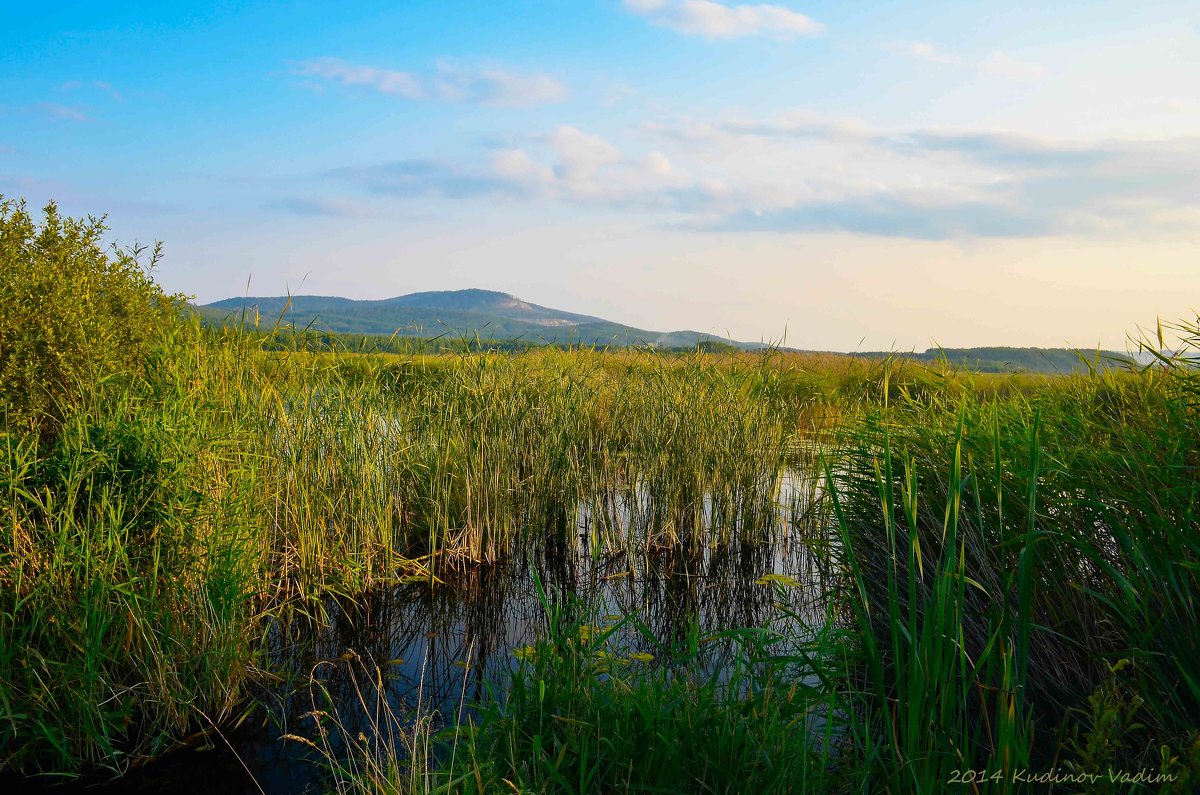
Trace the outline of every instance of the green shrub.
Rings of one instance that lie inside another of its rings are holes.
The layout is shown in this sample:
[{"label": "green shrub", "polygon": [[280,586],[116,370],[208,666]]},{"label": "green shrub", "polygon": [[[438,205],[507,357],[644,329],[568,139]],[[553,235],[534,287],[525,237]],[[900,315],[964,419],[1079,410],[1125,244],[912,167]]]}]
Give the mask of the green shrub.
[{"label": "green shrub", "polygon": [[50,436],[93,384],[138,373],[147,352],[167,322],[176,317],[178,300],[165,294],[148,275],[160,256],[156,245],[146,268],[139,261],[143,249],[107,250],[101,241],[106,228],[103,219],[89,217],[85,220],[61,217],[53,201],[46,206],[40,226],[28,213],[24,202],[0,199],[0,413],[6,414],[8,427],[27,427]]}]

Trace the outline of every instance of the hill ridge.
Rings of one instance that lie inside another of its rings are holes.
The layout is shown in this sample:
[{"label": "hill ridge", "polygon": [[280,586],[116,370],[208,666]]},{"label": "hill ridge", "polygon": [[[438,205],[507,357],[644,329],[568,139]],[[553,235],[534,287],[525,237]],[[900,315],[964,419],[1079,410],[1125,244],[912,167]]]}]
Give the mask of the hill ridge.
[{"label": "hill ridge", "polygon": [[210,322],[228,322],[229,317],[254,308],[259,317],[280,318],[285,324],[332,333],[372,336],[423,336],[433,332],[552,344],[647,345],[658,347],[693,347],[707,340],[731,345],[744,349],[758,349],[760,344],[738,342],[721,336],[688,330],[655,331],[633,327],[591,315],[565,311],[534,304],[509,293],[479,288],[456,290],[424,291],[380,299],[353,299],[336,296],[303,295],[285,296],[251,296],[223,299],[198,307],[198,311]]}]

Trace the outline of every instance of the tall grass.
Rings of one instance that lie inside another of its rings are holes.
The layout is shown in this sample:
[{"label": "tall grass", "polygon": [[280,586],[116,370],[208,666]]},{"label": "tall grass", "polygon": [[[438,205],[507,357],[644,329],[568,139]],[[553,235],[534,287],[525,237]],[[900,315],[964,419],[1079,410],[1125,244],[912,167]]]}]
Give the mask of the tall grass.
[{"label": "tall grass", "polygon": [[1101,767],[1184,769],[1198,738],[1196,674],[1186,649],[1197,648],[1197,463],[1200,439],[1195,433],[1195,404],[1184,399],[1195,387],[1195,372],[1172,360],[1138,374],[1108,373],[1056,380],[1032,395],[1018,394],[985,400],[925,394],[886,402],[846,427],[844,456],[828,473],[850,586],[846,601],[863,637],[867,663],[863,684],[885,753],[879,760],[881,777],[896,791],[940,791],[956,770],[1003,771],[1011,789],[1011,772],[1022,768],[1096,770]]},{"label": "tall grass", "polygon": [[[736,362],[720,367],[671,359],[625,360],[617,370],[604,354],[534,353],[516,357],[485,353],[432,360],[266,351],[245,337],[179,321],[148,351],[140,377],[96,383],[50,440],[9,427],[3,437],[3,525],[0,672],[5,678],[0,751],[11,769],[70,773],[99,765],[119,770],[155,755],[194,730],[230,719],[246,694],[241,685],[260,663],[264,627],[285,611],[317,609],[319,594],[352,594],[407,577],[449,576],[457,566],[509,557],[520,543],[575,545],[580,511],[620,499],[632,508],[608,513],[588,541],[598,553],[626,553],[652,536],[663,545],[708,543],[707,533],[762,532],[746,511],[762,511],[784,465],[786,426],[795,413],[773,414],[754,404],[758,393],[781,376],[763,363]],[[748,409],[729,422],[733,405]]]},{"label": "tall grass", "polygon": [[[666,793],[834,791],[861,780],[852,747],[845,743],[852,715],[839,709],[837,689],[827,685],[845,675],[850,656],[828,653],[844,640],[842,631],[828,625],[802,638],[751,628],[703,634],[695,624],[680,640],[665,642],[636,616],[596,615],[594,607],[545,590],[534,575],[546,622],[543,640],[512,652],[520,659],[504,692],[439,733],[433,730],[440,718],[427,712],[399,713],[383,698],[385,672],[367,665],[363,676],[352,675],[354,696],[368,717],[369,732],[356,733],[326,697],[309,715],[318,724],[317,741],[293,737],[315,748],[330,770],[333,791],[366,793],[501,792],[579,793],[658,792]],[[706,663],[718,648],[733,662],[717,669]]]},{"label": "tall grass", "polygon": [[[1119,686],[1139,695],[1138,728],[1108,739],[1111,758],[1143,763],[1154,741],[1186,749],[1198,695],[1187,651],[1195,645],[1195,375],[1177,363],[1138,374],[1104,373],[1006,389],[953,374],[860,368],[834,382],[777,358],[630,355],[580,352],[474,353],[437,357],[376,357],[263,350],[245,339],[181,324],[149,360],[145,379],[100,386],[52,443],[10,430],[4,437],[4,644],[6,765],[19,769],[73,771],[98,763],[118,769],[161,751],[196,728],[234,717],[257,664],[266,620],[330,592],[347,595],[406,577],[454,577],[458,566],[510,557],[530,545],[576,549],[617,561],[652,552],[770,540],[785,519],[776,503],[781,481],[820,452],[831,462],[824,488],[810,478],[808,500],[829,499],[836,521],[832,539],[807,529],[814,548],[850,577],[834,604],[860,633],[863,664],[828,709],[857,716],[856,753],[897,791],[935,791],[960,766],[1077,763],[1098,718],[1081,714],[1119,671]],[[677,699],[716,698],[693,680]],[[830,438],[829,416],[841,417],[839,436]],[[1084,726],[1073,739],[1062,726]]]},{"label": "tall grass", "polygon": [[226,451],[237,439],[236,428],[193,410],[190,382],[178,379],[96,392],[82,410],[65,418],[52,442],[12,432],[0,433],[0,480],[5,496],[0,526],[0,669],[4,725],[0,741],[5,766],[30,771],[70,771],[96,763],[122,770],[140,757],[160,753],[203,721],[229,720],[239,702],[255,633],[252,585],[263,564],[251,504],[234,489],[213,488],[239,472]]},{"label": "tall grass", "polygon": [[[676,550],[768,538],[780,519],[775,499],[784,471],[831,414],[842,419],[836,440],[826,440],[827,484],[811,496],[831,501],[834,535],[818,547],[845,576],[830,602],[858,632],[858,664],[822,677],[821,714],[838,717],[840,757],[859,766],[839,786],[870,780],[886,790],[937,792],[964,769],[1004,773],[1000,789],[1021,790],[1009,774],[1022,768],[1097,770],[1100,765],[1155,766],[1184,776],[1197,739],[1195,678],[1187,650],[1195,647],[1196,374],[1176,360],[1140,373],[1112,372],[1047,380],[983,378],[883,365],[847,374],[832,387],[769,358],[752,361],[539,353],[353,363],[364,399],[389,401],[399,467],[388,479],[403,489],[395,521],[409,528],[408,547],[462,560],[494,560],[527,543],[570,543],[577,510],[589,520],[591,551],[618,559],[662,545]],[[741,689],[696,677],[695,665],[653,666],[632,679],[611,664],[603,631],[583,643],[554,623],[506,702],[483,706],[483,729],[466,748],[474,787],[518,778],[533,789],[633,790],[701,771],[685,788],[724,778],[692,756],[659,753],[639,720],[681,720],[675,735],[716,757],[750,737],[769,746],[794,720],[754,700],[773,689],[735,666]],[[783,766],[823,789],[846,772],[802,742]],[[823,639],[806,661],[843,659],[844,637]],[[330,436],[328,444],[357,443],[354,431]],[[783,781],[740,774],[768,790]],[[736,727],[737,738],[724,736],[707,720]],[[730,716],[744,713],[763,721],[752,728]],[[815,628],[797,623],[798,638]]]},{"label": "tall grass", "polygon": [[[533,648],[507,700],[480,705],[481,728],[463,738],[471,786],[482,791],[508,781],[536,790],[622,791],[648,787],[724,791],[873,786],[896,792],[939,792],[956,770],[1119,765],[1200,770],[1198,635],[1200,460],[1200,324],[1177,323],[1178,354],[1149,339],[1158,361],[1138,373],[1110,370],[1054,379],[981,377],[945,370],[794,355],[465,349],[440,356],[359,355],[323,349],[271,332],[210,331],[183,317],[128,257],[109,263],[96,248],[97,226],[49,223],[42,259],[54,260],[55,240],[87,250],[78,262],[130,288],[115,320],[97,302],[78,309],[100,346],[131,342],[129,350],[95,350],[84,368],[29,391],[43,353],[65,368],[70,353],[47,348],[58,333],[21,320],[42,313],[43,280],[30,263],[32,221],[4,203],[3,266],[26,285],[1,305],[0,574],[0,769],[70,776],[99,766],[120,772],[203,730],[244,716],[248,682],[262,674],[266,631],[294,617],[322,621],[321,596],[364,601],[363,592],[414,577],[433,582],[537,550],[546,558],[588,555],[618,576],[648,570],[652,559],[691,574],[705,555],[738,551],[748,574],[789,529],[821,562],[824,610],[791,615],[771,634],[749,629],[718,638],[737,653],[719,675],[700,664],[698,631],[667,640],[636,616],[617,631],[548,605],[547,641]],[[649,643],[651,661],[612,645],[629,632]],[[139,305],[147,314],[134,337],[116,333]],[[778,505],[785,483],[794,504]]]}]

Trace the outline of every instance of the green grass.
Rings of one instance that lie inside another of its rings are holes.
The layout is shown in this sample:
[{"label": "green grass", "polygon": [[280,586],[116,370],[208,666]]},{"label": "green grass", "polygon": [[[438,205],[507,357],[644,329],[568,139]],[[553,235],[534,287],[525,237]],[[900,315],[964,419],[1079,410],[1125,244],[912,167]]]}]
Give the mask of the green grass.
[{"label": "green grass", "polygon": [[[809,500],[798,534],[817,556],[828,588],[825,619],[783,613],[770,632],[751,627],[632,659],[621,638],[652,640],[636,615],[616,633],[547,603],[546,640],[532,650],[507,697],[478,705],[478,725],[459,731],[447,771],[430,735],[412,734],[404,749],[379,743],[340,781],[350,789],[421,792],[437,785],[486,791],[845,791],[938,792],[960,770],[1162,768],[1182,777],[1199,775],[1200,534],[1200,376],[1187,358],[1200,349],[1200,322],[1169,327],[1186,349],[1138,372],[1110,371],[1052,378],[981,376],[901,362],[875,363],[787,354],[463,350],[433,357],[322,352],[269,331],[207,330],[178,312],[125,258],[114,265],[96,252],[94,229],[55,222],[45,234],[88,254],[76,261],[132,289],[118,308],[87,301],[72,309],[95,339],[22,322],[67,295],[34,287],[0,301],[0,710],[0,771],[70,776],[100,768],[120,773],[205,729],[236,723],[251,707],[249,685],[267,676],[263,634],[272,621],[322,620],[320,596],[346,599],[410,577],[445,581],[529,549],[575,548],[620,568],[664,548],[680,553],[774,541],[782,526],[776,495],[789,471],[805,475]],[[5,271],[27,277],[40,259],[12,241],[37,230],[6,206],[20,233],[0,246]],[[703,640],[731,644],[739,663],[717,678],[696,663]],[[133,341],[113,332],[140,300],[149,315]],[[826,717],[824,740],[804,729],[815,714]],[[70,351],[97,346],[75,371]],[[591,518],[584,541],[575,530],[580,510]],[[25,383],[46,373],[32,399]]]},{"label": "green grass", "polygon": [[[905,396],[869,411],[845,428],[845,455],[829,471],[849,580],[847,600],[865,641],[868,663],[865,682],[880,736],[887,738],[882,771],[896,791],[939,791],[952,770],[1074,767],[1096,772],[1098,762],[1125,769],[1172,767],[1182,777],[1186,758],[1197,742],[1196,670],[1185,649],[1196,648],[1199,545],[1196,533],[1197,466],[1200,440],[1195,431],[1194,371],[1171,363],[1133,375],[1109,373],[1061,379],[1033,393],[980,402],[954,395]],[[1133,695],[1123,703],[1112,695],[1117,690]]]},{"label": "green grass", "polygon": [[[581,504],[600,507],[620,498],[636,508],[628,521],[597,510],[592,537],[598,554],[628,553],[648,542],[693,544],[771,530],[760,523],[786,461],[788,425],[808,404],[779,415],[754,407],[730,423],[727,412],[780,380],[776,370],[752,362],[712,368],[701,360],[625,360],[616,371],[604,356],[467,354],[431,362],[260,352],[245,338],[179,323],[147,357],[144,377],[99,383],[49,441],[12,427],[4,434],[2,596],[5,730],[0,745],[10,769],[72,773],[99,764],[119,771],[199,728],[229,719],[258,660],[265,623],[292,610],[311,610],[323,593],[351,594],[406,577],[448,577],[463,566],[507,557],[518,543],[569,540]],[[705,494],[716,495],[716,525],[700,520]]]},{"label": "green grass", "polygon": [[[843,714],[833,682],[845,677],[853,655],[829,653],[836,648],[847,649],[845,632],[829,624],[802,638],[766,629],[751,628],[703,634],[694,625],[677,642],[665,643],[635,616],[596,615],[593,608],[562,594],[547,595],[534,575],[547,623],[543,641],[514,651],[519,660],[506,694],[485,703],[461,723],[434,732],[434,716],[418,709],[413,716],[395,714],[382,697],[386,672],[360,659],[347,660],[357,699],[370,718],[370,731],[357,736],[341,724],[329,694],[320,691],[313,713],[319,742],[292,737],[317,749],[331,772],[330,788],[338,792],[577,793],[644,792],[677,793],[760,793],[841,790],[858,779],[856,748],[843,742],[854,730],[852,714]],[[701,663],[718,648],[732,663],[714,671]]]}]

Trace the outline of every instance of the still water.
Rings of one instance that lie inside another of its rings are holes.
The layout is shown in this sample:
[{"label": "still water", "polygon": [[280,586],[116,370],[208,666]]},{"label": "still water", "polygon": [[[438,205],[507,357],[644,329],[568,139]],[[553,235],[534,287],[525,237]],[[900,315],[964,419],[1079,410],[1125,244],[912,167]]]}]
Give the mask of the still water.
[{"label": "still water", "polygon": [[[273,626],[267,637],[269,668],[275,676],[255,691],[261,707],[239,728],[212,740],[210,747],[174,752],[100,791],[145,792],[315,793],[323,791],[325,774],[307,745],[282,738],[289,734],[317,739],[312,710],[333,711],[351,737],[370,728],[373,713],[384,707],[399,715],[436,711],[439,725],[452,725],[471,713],[473,703],[502,697],[519,663],[517,651],[544,638],[549,620],[537,586],[538,582],[552,607],[582,610],[599,623],[633,615],[654,637],[627,630],[613,637],[623,653],[646,652],[659,657],[662,649],[698,632],[702,636],[734,628],[767,627],[781,620],[780,604],[818,626],[824,618],[823,563],[828,558],[814,542],[819,488],[813,480],[789,472],[775,482],[776,510],[759,515],[758,523],[772,525],[717,535],[704,527],[687,539],[658,544],[648,536],[617,551],[596,545],[594,507],[579,507],[575,534],[566,540],[523,537],[501,564],[441,568],[438,583],[419,581],[346,599],[326,598],[320,617],[298,618]],[[728,644],[714,643],[692,665],[718,677],[734,652]],[[799,581],[803,587],[778,588],[762,577],[773,574]],[[612,510],[626,523],[638,506],[618,503]],[[384,672],[379,695],[371,681],[376,666]],[[708,500],[699,524],[711,518]]]}]

